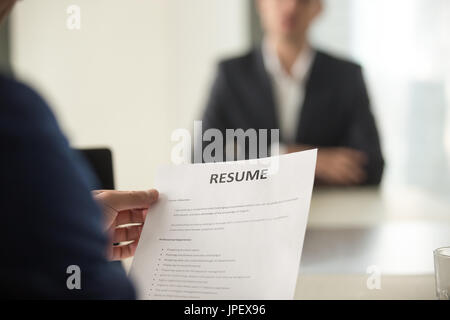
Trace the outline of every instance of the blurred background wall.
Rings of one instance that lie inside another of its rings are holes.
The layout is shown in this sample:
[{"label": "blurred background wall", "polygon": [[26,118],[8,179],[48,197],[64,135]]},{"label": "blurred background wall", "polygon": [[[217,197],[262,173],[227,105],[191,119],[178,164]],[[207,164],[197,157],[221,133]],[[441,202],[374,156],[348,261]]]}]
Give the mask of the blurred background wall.
[{"label": "blurred background wall", "polygon": [[[222,58],[242,53],[259,41],[261,35],[255,11],[250,0],[150,0],[146,1],[134,0],[42,0],[19,2],[13,17],[11,34],[13,67],[16,74],[40,90],[54,108],[67,134],[75,146],[111,146],[115,155],[116,175],[119,189],[150,187],[157,164],[169,162],[171,145],[170,134],[176,128],[191,128],[193,119],[199,119],[218,61]],[[410,188],[449,198],[450,190],[450,2],[446,0],[327,0],[325,11],[312,33],[314,45],[363,64],[373,102],[373,110],[379,125],[387,164],[383,188]],[[66,29],[66,9],[71,3],[81,7],[82,27],[78,32]]]},{"label": "blurred background wall", "polygon": [[[73,145],[77,147],[108,146],[112,148],[115,156],[115,168],[118,187],[123,189],[151,187],[156,166],[170,161],[171,131],[177,128],[191,128],[193,120],[198,117],[219,57],[236,54],[246,49],[249,43],[248,20],[248,6],[241,0],[172,0],[168,1],[116,0],[41,0],[19,2],[14,12],[12,30],[12,58],[15,73],[41,92],[54,109]],[[67,6],[77,4],[81,9],[81,30],[66,29]]]}]

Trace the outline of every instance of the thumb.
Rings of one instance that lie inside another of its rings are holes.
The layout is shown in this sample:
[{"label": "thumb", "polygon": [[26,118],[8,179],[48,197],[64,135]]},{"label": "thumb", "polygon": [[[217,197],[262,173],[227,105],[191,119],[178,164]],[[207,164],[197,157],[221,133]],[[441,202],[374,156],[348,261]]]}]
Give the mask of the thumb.
[{"label": "thumb", "polygon": [[105,204],[111,208],[119,212],[120,211],[132,209],[144,209],[148,208],[157,201],[159,194],[157,190],[153,189],[152,190],[142,191],[117,191],[113,190],[107,191],[102,192],[96,195],[96,198],[100,200]]}]

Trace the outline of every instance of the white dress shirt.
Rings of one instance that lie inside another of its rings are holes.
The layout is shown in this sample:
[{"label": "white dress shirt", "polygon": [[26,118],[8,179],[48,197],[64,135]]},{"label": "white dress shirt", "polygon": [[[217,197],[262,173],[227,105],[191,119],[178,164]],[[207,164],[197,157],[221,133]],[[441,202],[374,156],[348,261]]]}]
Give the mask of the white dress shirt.
[{"label": "white dress shirt", "polygon": [[262,47],[263,59],[265,67],[272,81],[274,97],[279,120],[280,130],[280,135],[286,144],[295,143],[297,129],[300,117],[301,108],[303,104],[305,95],[305,88],[308,75],[314,59],[314,51],[308,47],[299,54],[289,73],[286,72],[281,64],[275,49],[270,44],[266,39],[263,43]]}]

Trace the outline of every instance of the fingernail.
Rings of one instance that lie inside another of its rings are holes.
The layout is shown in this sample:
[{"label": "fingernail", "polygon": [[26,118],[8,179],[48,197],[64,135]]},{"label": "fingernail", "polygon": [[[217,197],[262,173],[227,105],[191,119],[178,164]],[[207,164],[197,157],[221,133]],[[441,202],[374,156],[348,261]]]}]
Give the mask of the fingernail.
[{"label": "fingernail", "polygon": [[158,191],[153,189],[154,190],[150,190],[150,195],[152,200],[156,200],[157,199],[159,195]]}]

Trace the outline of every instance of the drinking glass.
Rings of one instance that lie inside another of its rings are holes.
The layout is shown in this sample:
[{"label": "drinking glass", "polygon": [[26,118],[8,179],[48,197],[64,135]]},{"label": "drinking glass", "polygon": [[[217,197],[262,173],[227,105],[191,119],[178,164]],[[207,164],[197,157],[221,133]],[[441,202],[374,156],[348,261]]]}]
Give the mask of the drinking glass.
[{"label": "drinking glass", "polygon": [[443,300],[450,300],[450,247],[445,247],[434,250],[435,277],[436,281],[436,292],[438,299]]}]

